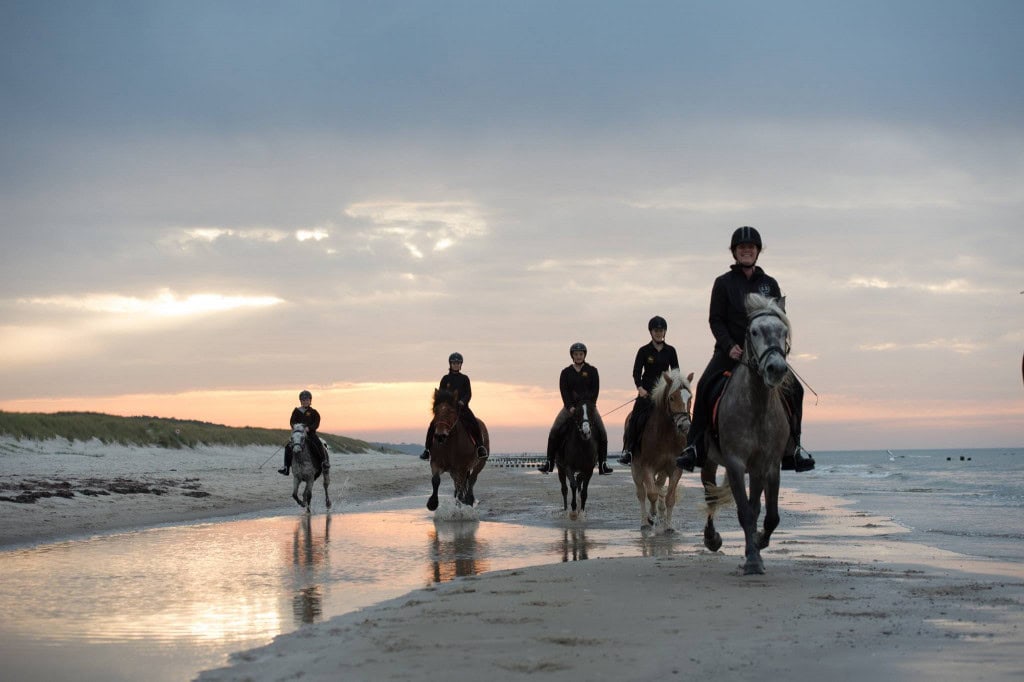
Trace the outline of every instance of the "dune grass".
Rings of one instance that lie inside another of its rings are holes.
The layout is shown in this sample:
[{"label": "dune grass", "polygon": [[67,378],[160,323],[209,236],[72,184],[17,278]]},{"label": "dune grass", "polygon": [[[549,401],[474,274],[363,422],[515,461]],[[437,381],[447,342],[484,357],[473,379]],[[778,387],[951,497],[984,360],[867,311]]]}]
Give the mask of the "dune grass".
[{"label": "dune grass", "polygon": [[[289,430],[248,427],[232,427],[193,420],[183,420],[143,416],[124,417],[92,412],[20,413],[0,411],[0,435],[12,436],[20,440],[43,440],[62,438],[69,440],[88,441],[94,438],[108,444],[151,446],[177,449],[208,445],[246,446],[253,445],[282,445],[289,439]],[[378,449],[361,440],[321,432],[320,436],[327,442],[332,451],[355,453]]]}]

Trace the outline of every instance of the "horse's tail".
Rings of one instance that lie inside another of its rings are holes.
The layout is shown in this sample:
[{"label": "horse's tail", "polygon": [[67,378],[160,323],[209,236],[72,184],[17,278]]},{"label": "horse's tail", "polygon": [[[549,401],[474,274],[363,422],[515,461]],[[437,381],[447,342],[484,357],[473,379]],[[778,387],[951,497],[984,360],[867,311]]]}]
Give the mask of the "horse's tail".
[{"label": "horse's tail", "polygon": [[727,481],[721,485],[709,484],[705,484],[704,505],[705,510],[708,517],[714,518],[720,508],[727,507],[735,503],[731,488]]}]

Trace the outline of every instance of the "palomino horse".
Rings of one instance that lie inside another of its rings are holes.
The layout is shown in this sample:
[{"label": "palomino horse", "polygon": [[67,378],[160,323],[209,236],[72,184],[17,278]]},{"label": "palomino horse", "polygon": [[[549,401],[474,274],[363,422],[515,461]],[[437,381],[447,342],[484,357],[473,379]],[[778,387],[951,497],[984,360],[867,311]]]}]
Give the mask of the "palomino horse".
[{"label": "palomino horse", "polygon": [[[292,496],[298,504],[304,508],[307,514],[311,513],[312,486],[318,474],[309,445],[306,441],[305,429],[301,424],[297,424],[293,429],[290,442],[288,446],[292,451],[292,463],[291,468],[293,479],[293,489]],[[324,489],[326,501],[326,507],[330,510],[331,504],[328,490],[330,481],[329,468],[324,468],[322,472]],[[299,487],[304,482],[305,486],[301,500],[298,494]]]},{"label": "palomino horse", "polygon": [[[790,436],[790,425],[780,387],[787,381],[793,380],[786,358],[790,347],[790,324],[783,307],[771,299],[752,293],[745,300],[749,321],[741,360],[734,370],[717,408],[718,441],[707,435],[708,459],[701,472],[708,504],[708,514],[703,543],[714,552],[723,544],[712,520],[718,508],[732,500],[736,504],[739,522],[745,535],[745,553],[744,574],[764,574],[764,566],[759,550],[768,547],[771,534],[779,523],[778,501],[781,459]],[[716,486],[716,473],[718,464],[726,468],[728,485]],[[763,531],[756,532],[762,493],[765,498],[765,515]],[[749,496],[745,483],[745,472],[749,477]]]},{"label": "palomino horse", "polygon": [[633,454],[631,470],[640,507],[641,531],[647,533],[653,531],[656,520],[665,533],[673,533],[672,516],[676,501],[678,484],[682,471],[675,466],[675,458],[685,445],[690,425],[691,382],[693,374],[683,377],[678,368],[663,373],[650,394],[652,404],[651,413],[641,435],[639,451]]},{"label": "palomino horse", "polygon": [[[572,493],[570,520],[576,520],[579,514],[585,514],[589,483],[596,465],[598,456],[596,440],[591,427],[590,416],[596,409],[593,403],[577,402],[572,418],[565,426],[568,431],[561,440],[561,444],[556,454],[556,461],[563,500],[563,510],[569,510],[567,494],[571,486]],[[579,497],[579,509],[577,513],[577,493]]]},{"label": "palomino horse", "polygon": [[[454,495],[459,503],[472,506],[475,502],[473,489],[479,473],[485,467],[486,459],[479,459],[476,453],[477,445],[460,421],[457,393],[435,388],[433,399],[434,431],[430,457],[432,493],[427,502],[427,508],[434,512],[438,506],[438,489],[442,472],[449,472],[455,486]],[[489,450],[489,436],[484,421],[477,419],[483,441],[482,445]]]}]

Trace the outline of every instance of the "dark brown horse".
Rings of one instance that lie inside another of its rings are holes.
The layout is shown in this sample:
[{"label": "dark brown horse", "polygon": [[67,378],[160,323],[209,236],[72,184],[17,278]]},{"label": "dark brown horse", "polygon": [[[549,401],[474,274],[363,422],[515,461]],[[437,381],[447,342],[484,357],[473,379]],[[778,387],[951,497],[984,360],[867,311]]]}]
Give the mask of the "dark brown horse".
[{"label": "dark brown horse", "polygon": [[[589,483],[596,465],[598,456],[596,439],[591,426],[590,415],[595,413],[596,408],[593,403],[577,402],[572,417],[565,425],[566,431],[556,454],[556,461],[563,500],[563,510],[569,510],[568,493],[570,487],[572,492],[570,519],[575,520],[585,512]],[[577,511],[577,495],[580,499]]]},{"label": "dark brown horse", "polygon": [[[724,504],[734,501],[745,538],[744,574],[763,574],[765,570],[759,551],[768,547],[770,537],[780,520],[778,505],[781,459],[790,438],[789,422],[781,388],[785,382],[794,380],[786,359],[790,348],[790,323],[782,307],[772,300],[756,294],[749,294],[746,301],[749,322],[741,361],[736,367],[718,405],[718,440],[706,435],[708,458],[700,474],[705,487],[708,513],[704,536],[705,546],[716,552],[723,542],[712,521],[716,510]],[[716,486],[717,466],[726,468],[728,485]],[[757,530],[762,494],[765,500],[764,530]],[[749,477],[749,494],[745,482],[745,475]]]},{"label": "dark brown horse", "polygon": [[683,377],[678,368],[663,373],[652,390],[650,397],[652,402],[651,413],[641,435],[639,451],[633,454],[631,470],[640,507],[641,531],[646,534],[654,531],[655,523],[665,534],[674,532],[672,518],[681,471],[675,465],[675,458],[685,445],[690,425],[690,407],[692,396],[690,384],[693,374]]},{"label": "dark brown horse", "polygon": [[454,484],[454,496],[459,503],[471,506],[475,503],[474,486],[480,471],[484,468],[487,460],[477,457],[477,445],[482,445],[489,451],[489,437],[487,429],[482,420],[477,420],[484,443],[475,444],[466,428],[462,425],[457,393],[435,388],[432,405],[434,432],[430,451],[432,493],[427,502],[427,508],[434,512],[438,506],[438,489],[442,472],[448,472]]}]

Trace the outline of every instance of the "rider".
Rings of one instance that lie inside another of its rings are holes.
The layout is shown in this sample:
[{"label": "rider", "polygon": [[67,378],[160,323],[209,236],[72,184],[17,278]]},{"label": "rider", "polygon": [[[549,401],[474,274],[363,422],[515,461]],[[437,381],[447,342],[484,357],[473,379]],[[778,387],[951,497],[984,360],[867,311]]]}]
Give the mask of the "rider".
[{"label": "rider", "polygon": [[599,374],[597,368],[585,362],[587,351],[585,344],[577,342],[570,346],[571,365],[562,370],[559,380],[559,388],[563,404],[549,432],[547,447],[547,462],[540,467],[541,472],[547,474],[554,470],[555,454],[561,439],[561,433],[567,422],[575,412],[575,403],[580,402],[588,403],[594,406],[591,422],[595,429],[598,451],[598,475],[606,475],[614,472],[606,463],[608,442],[606,429],[596,407],[600,386]]},{"label": "rider", "polygon": [[638,394],[624,434],[624,451],[618,462],[630,465],[633,451],[640,447],[640,440],[653,404],[649,394],[664,371],[680,368],[675,348],[664,342],[668,324],[662,316],[654,316],[647,325],[652,341],[638,349],[633,366],[633,378]]},{"label": "rider", "polygon": [[[454,352],[448,358],[449,372],[440,379],[439,389],[458,394],[459,418],[477,446],[476,455],[481,459],[486,459],[489,454],[484,444],[479,424],[468,405],[472,396],[470,378],[461,372],[463,357],[460,353]],[[428,460],[430,456],[430,448],[434,433],[434,424],[433,419],[428,428],[424,450],[419,458],[423,460]]]},{"label": "rider", "polygon": [[[743,225],[733,232],[730,247],[735,262],[729,271],[716,279],[711,292],[709,323],[716,341],[713,356],[698,383],[691,425],[688,435],[688,444],[676,461],[679,468],[689,471],[704,464],[707,454],[703,436],[709,426],[713,405],[709,404],[709,392],[719,377],[736,366],[744,354],[742,344],[748,323],[745,302],[748,293],[758,293],[767,297],[781,298],[781,292],[777,281],[756,265],[760,253],[763,249],[761,236],[755,228]],[[782,468],[806,471],[814,468],[814,459],[800,446],[803,389],[798,381],[784,383],[783,396],[791,413],[791,431],[795,449],[783,457]]]},{"label": "rider", "polygon": [[[317,433],[321,418],[319,412],[311,407],[312,395],[309,390],[302,390],[299,395],[300,406],[293,409],[289,422],[293,430],[298,425],[305,426],[306,441],[314,455],[320,457],[323,471],[329,469],[330,465],[328,453]],[[290,471],[292,456],[291,446],[285,446],[284,467],[277,471],[283,475],[288,475]]]}]

